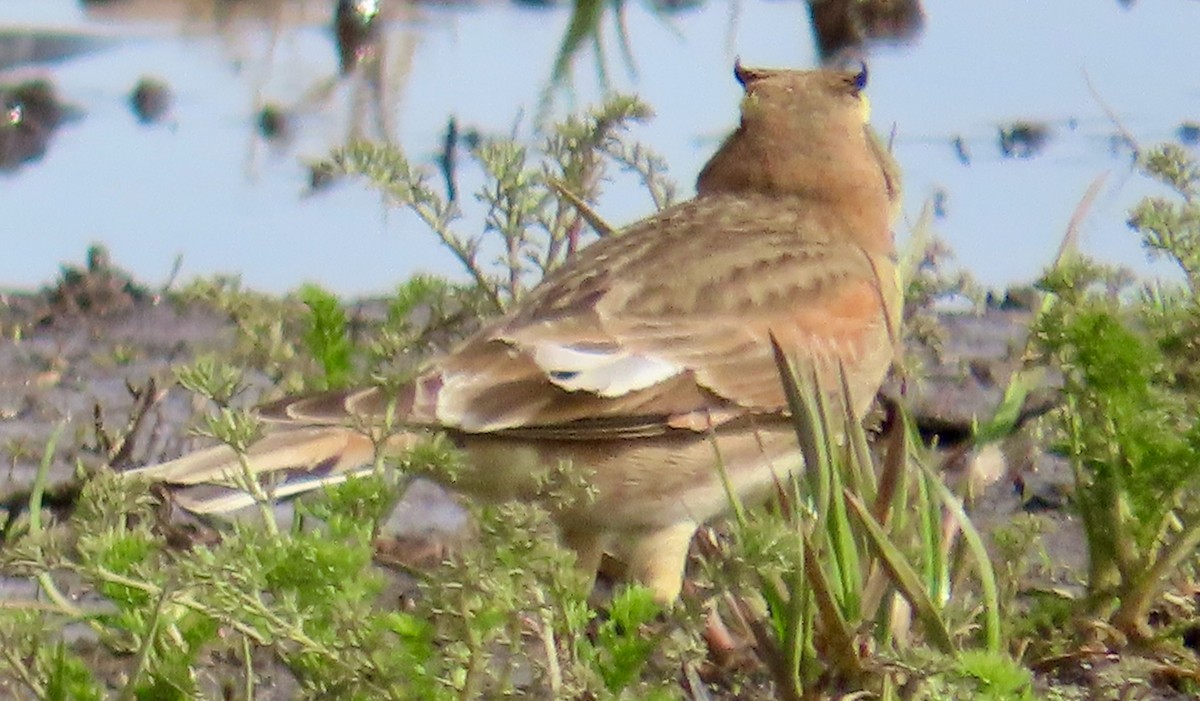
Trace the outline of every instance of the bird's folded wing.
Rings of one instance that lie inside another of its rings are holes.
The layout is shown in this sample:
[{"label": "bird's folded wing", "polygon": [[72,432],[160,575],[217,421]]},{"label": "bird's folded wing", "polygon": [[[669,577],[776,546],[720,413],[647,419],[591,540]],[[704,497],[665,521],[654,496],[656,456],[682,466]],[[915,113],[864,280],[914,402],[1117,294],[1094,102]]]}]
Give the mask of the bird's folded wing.
[{"label": "bird's folded wing", "polygon": [[412,385],[398,392],[372,388],[282,401],[263,409],[265,419],[298,424],[326,424],[377,420],[389,411],[403,424],[478,433],[507,432],[524,437],[577,440],[646,435],[682,428],[702,430],[748,414],[780,412],[786,406],[769,340],[774,336],[788,354],[810,365],[835,385],[838,362],[851,371],[868,364],[864,388],[876,382],[891,355],[890,321],[899,299],[890,262],[860,248],[844,222],[822,216],[823,209],[776,197],[763,201],[743,195],[700,198],[672,208],[617,237],[595,243],[581,262],[547,278],[513,314],[487,326],[451,354],[434,361]]},{"label": "bird's folded wing", "polygon": [[550,278],[522,303],[520,313],[487,329],[460,350],[431,367],[433,392],[417,390],[416,403],[439,424],[473,432],[559,427],[573,437],[587,437],[579,422],[594,421],[602,434],[618,419],[655,420],[662,427],[704,428],[745,414],[781,412],[786,405],[769,341],[775,337],[789,354],[812,365],[835,383],[838,362],[853,373],[865,364],[869,375],[881,374],[891,356],[893,338],[889,323],[899,299],[890,263],[856,246],[854,232],[838,230],[844,223],[821,217],[820,208],[779,207],[781,198],[773,198],[768,209],[741,195],[732,203],[718,197],[696,200],[638,226],[657,227],[659,234],[640,236],[636,228],[618,238],[601,241],[587,263]]}]

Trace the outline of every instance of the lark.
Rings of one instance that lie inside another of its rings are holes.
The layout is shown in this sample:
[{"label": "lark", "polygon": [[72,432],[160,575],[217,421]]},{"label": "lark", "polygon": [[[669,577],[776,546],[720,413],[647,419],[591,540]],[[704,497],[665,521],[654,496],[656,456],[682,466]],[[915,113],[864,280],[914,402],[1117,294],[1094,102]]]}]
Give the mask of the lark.
[{"label": "lark", "polygon": [[[465,468],[453,487],[480,498],[543,502],[581,567],[593,574],[606,551],[627,563],[627,576],[652,588],[662,602],[676,600],[691,538],[699,526],[723,513],[730,504],[718,464],[743,502],[760,501],[802,464],[772,348],[773,340],[824,388],[841,387],[841,372],[848,378],[847,407],[859,418],[869,409],[896,351],[900,295],[895,273],[892,225],[899,194],[898,168],[869,128],[864,72],[753,69],[737,65],[734,73],[744,90],[740,123],[699,174],[696,196],[597,241],[547,277],[504,317],[493,320],[447,355],[430,360],[410,383],[399,390],[372,387],[287,399],[259,408],[267,433],[241,457],[225,445],[125,473],[175,485],[237,485],[243,458],[253,473],[311,474],[303,489],[340,478],[372,462],[377,452],[400,453],[434,430],[462,449]],[[593,495],[588,499],[555,500],[536,477],[564,465]],[[216,511],[247,503],[244,499],[183,499],[181,505],[195,511]],[[387,416],[401,428],[380,446],[361,430]]]}]

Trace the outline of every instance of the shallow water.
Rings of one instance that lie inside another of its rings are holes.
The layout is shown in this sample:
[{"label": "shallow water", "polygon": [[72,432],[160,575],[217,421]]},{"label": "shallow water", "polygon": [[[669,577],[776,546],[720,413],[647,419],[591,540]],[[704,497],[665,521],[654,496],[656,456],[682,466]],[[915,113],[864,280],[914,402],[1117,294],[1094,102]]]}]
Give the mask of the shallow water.
[{"label": "shallow water", "polygon": [[[195,17],[197,3],[182,0],[138,1],[141,15],[90,14],[72,0],[5,0],[0,5],[0,29],[58,35],[39,64],[5,68],[6,78],[50,76],[64,99],[83,112],[55,133],[45,157],[0,177],[0,287],[32,287],[53,278],[61,261],[80,261],[89,241],[105,242],[115,261],[149,283],[165,282],[178,255],[184,276],[236,271],[252,287],[279,292],[313,280],[344,294],[379,293],[418,270],[458,274],[453,260],[412,217],[384,206],[377,194],[351,182],[308,196],[305,159],[317,159],[351,135],[389,135],[432,172],[448,117],[487,133],[506,134],[520,118],[526,135],[569,16],[568,8],[531,9],[500,3],[410,9],[386,24],[383,98],[374,106],[362,78],[340,79],[330,23],[331,2],[292,2],[287,19],[235,18],[221,28]],[[875,124],[884,132],[895,129],[895,150],[906,172],[905,216],[913,223],[926,199],[942,192],[945,215],[935,225],[965,267],[990,286],[1032,279],[1053,256],[1060,237],[1089,184],[1105,171],[1110,173],[1083,223],[1083,248],[1107,260],[1151,270],[1124,222],[1126,209],[1154,187],[1130,170],[1129,149],[1113,146],[1117,130],[1089,89],[1084,75],[1141,144],[1176,138],[1181,123],[1200,120],[1200,60],[1200,2],[1180,0],[1122,6],[1116,2],[1013,4],[927,0],[925,29],[913,45],[875,48],[869,58]],[[738,88],[730,76],[734,55],[749,65],[813,66],[816,60],[805,4],[746,0],[734,6],[713,3],[663,19],[636,3],[626,12],[638,74],[626,71],[611,22],[605,28],[609,75],[616,88],[640,93],[658,112],[657,120],[636,134],[665,155],[684,194],[721,135],[735,123]],[[1051,132],[1045,149],[1027,159],[1002,157],[997,128],[1015,120],[1043,121]],[[128,96],[143,75],[167,83],[173,98],[164,122],[143,126],[130,111]],[[621,179],[601,203],[600,212],[615,224],[631,221],[651,210],[649,199]],[[255,131],[256,113],[267,102],[301,111],[287,143],[270,146]],[[577,106],[599,96],[594,60],[586,51],[574,71]],[[465,232],[477,231],[481,213],[469,209]],[[971,160],[964,164],[951,143],[960,136]]]}]

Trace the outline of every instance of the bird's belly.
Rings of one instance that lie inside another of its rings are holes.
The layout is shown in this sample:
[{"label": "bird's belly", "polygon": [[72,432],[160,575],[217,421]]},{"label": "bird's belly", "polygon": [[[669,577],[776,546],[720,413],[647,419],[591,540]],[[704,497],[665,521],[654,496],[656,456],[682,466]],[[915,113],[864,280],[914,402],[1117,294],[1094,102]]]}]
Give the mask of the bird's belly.
[{"label": "bird's belly", "polygon": [[729,510],[730,501],[718,464],[722,466],[733,490],[744,503],[761,502],[802,463],[792,428],[784,422],[773,422],[769,427],[719,433],[715,437],[692,433],[626,440],[531,442],[479,436],[462,441],[470,465],[456,486],[473,495],[489,498],[540,501],[551,507],[559,523],[613,530],[652,528],[688,520],[701,523]]},{"label": "bird's belly", "polygon": [[802,467],[804,459],[797,449],[761,455],[732,464],[713,460],[681,474],[679,479],[663,479],[661,488],[657,488],[651,483],[635,490],[620,484],[609,490],[601,489],[588,517],[617,527],[638,526],[663,526],[685,520],[702,523],[731,510],[731,490],[743,504],[754,505],[766,500],[778,485],[786,485],[790,473]]}]

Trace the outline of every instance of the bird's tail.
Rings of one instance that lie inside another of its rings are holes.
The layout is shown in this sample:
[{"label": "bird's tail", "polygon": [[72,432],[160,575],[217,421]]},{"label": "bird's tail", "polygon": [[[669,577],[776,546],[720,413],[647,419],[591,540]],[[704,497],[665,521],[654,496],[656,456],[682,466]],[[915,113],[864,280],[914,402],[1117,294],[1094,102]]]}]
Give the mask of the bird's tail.
[{"label": "bird's tail", "polygon": [[[364,433],[342,426],[322,426],[303,428],[290,428],[268,433],[242,454],[227,446],[217,446],[192,453],[171,461],[125,471],[121,476],[165,483],[182,488],[174,492],[175,502],[183,508],[194,513],[225,513],[253,504],[257,499],[243,488],[250,477],[257,480],[268,498],[281,499],[337,483],[370,471],[377,455],[376,444]],[[414,434],[399,434],[389,438],[385,445],[389,453],[410,446],[418,437]]]}]

